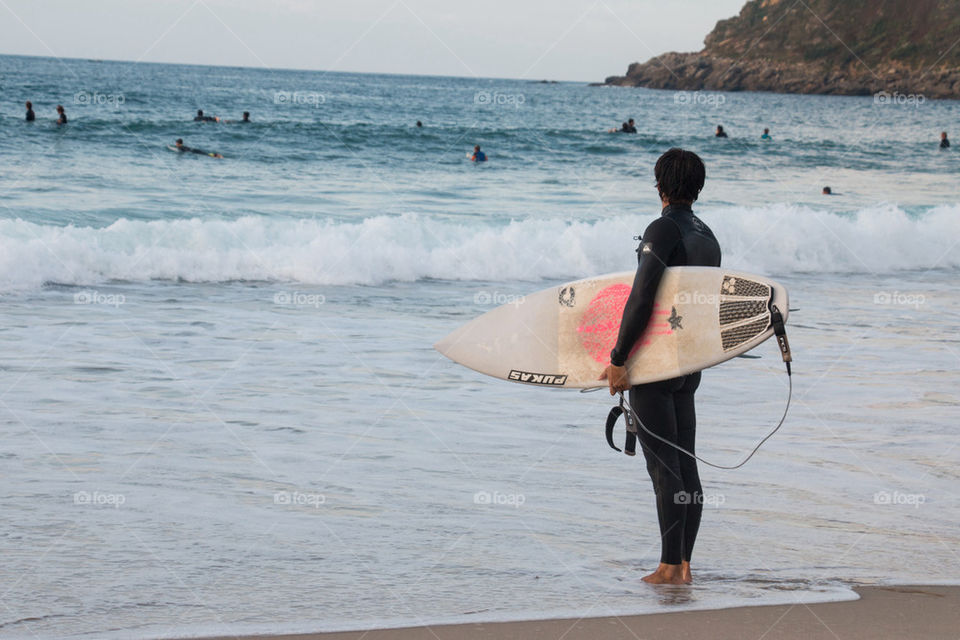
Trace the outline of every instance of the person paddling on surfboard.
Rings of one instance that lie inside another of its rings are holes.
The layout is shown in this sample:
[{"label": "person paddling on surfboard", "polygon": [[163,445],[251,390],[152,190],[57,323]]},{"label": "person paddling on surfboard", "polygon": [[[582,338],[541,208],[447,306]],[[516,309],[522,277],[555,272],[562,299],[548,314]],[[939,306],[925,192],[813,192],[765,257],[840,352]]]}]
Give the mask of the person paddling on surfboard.
[{"label": "person paddling on surfboard", "polygon": [[222,159],[223,157],[220,153],[210,152],[186,146],[181,138],[178,138],[175,143],[175,147],[172,149],[181,152],[189,152],[200,155],[206,155],[215,158]]},{"label": "person paddling on surfboard", "polygon": [[[720,266],[721,250],[713,233],[691,210],[705,183],[705,166],[694,152],[674,148],[663,154],[655,165],[656,184],[663,207],[660,217],[646,227],[638,249],[638,266],[631,292],[624,308],[617,344],[610,354],[610,364],[599,377],[608,382],[611,395],[629,390],[629,401],[639,419],[651,432],[694,453],[696,421],[693,397],[701,379],[700,372],[668,380],[631,387],[625,363],[650,324],[658,288],[665,269],[674,266]],[[641,431],[638,435],[655,492],[661,538],[661,558],[657,570],[642,579],[651,584],[682,584],[692,582],[690,561],[702,514],[702,489],[695,459]],[[669,321],[673,330],[682,330],[682,320],[674,311]]]}]

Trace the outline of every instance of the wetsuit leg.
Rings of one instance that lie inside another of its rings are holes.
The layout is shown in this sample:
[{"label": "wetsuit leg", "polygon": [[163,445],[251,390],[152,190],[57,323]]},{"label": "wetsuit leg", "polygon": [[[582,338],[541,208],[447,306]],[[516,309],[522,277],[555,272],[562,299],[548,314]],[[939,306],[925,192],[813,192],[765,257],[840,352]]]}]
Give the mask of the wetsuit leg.
[{"label": "wetsuit leg", "polygon": [[[640,428],[638,436],[646,461],[647,469],[654,486],[661,537],[661,563],[680,565],[683,558],[684,533],[688,499],[683,493],[685,489],[680,460],[681,454],[674,448],[652,437]],[[685,377],[633,387],[630,391],[630,403],[647,429],[670,442],[678,443],[677,414],[674,395],[683,388],[686,381]]]},{"label": "wetsuit leg", "polygon": [[[696,497],[685,505],[686,513],[684,520],[683,547],[683,560],[690,562],[692,552],[699,528],[703,509],[703,494],[696,459],[681,453],[679,457],[681,475],[685,492]],[[678,440],[679,446],[695,454],[696,415],[694,397],[701,380],[701,372],[686,376],[683,386],[674,395],[674,404],[676,413]]]}]

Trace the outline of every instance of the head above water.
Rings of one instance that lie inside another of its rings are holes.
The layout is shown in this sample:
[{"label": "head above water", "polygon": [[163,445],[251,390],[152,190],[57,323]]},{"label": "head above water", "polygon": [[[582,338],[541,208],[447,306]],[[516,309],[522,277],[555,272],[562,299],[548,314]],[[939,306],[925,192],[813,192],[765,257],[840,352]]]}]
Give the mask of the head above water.
[{"label": "head above water", "polygon": [[32,108],[32,102],[30,101],[26,101],[25,105],[27,110],[31,110]]},{"label": "head above water", "polygon": [[717,125],[716,129],[717,133],[722,133],[724,130],[723,126],[721,125]]},{"label": "head above water", "polygon": [[416,125],[417,127],[421,127],[423,126],[421,121],[419,120],[416,121]]},{"label": "head above water", "polygon": [[[941,135],[941,139],[945,139],[949,136],[948,135],[946,131],[942,131],[940,135]],[[28,104],[29,106],[29,103]]]},{"label": "head above water", "polygon": [[633,125],[634,125],[635,122],[633,118],[631,118],[628,120],[628,124]]},{"label": "head above water", "polygon": [[248,111],[244,111],[242,115],[243,116],[243,120],[249,120],[250,114]]},{"label": "head above water", "polygon": [[62,113],[64,112],[64,108],[62,105],[58,105],[56,108],[56,112],[58,113]]},{"label": "head above water", "polygon": [[705,182],[705,167],[701,159],[696,153],[678,148],[672,148],[662,155],[657,161],[655,168],[656,185],[662,201],[672,204],[691,204],[697,200]]},{"label": "head above water", "polygon": [[175,142],[175,143],[177,147],[181,147],[183,145],[183,141],[182,138],[178,138]]},{"label": "head above water", "polygon": [[474,150],[476,152],[480,151],[480,145],[475,145]]},{"label": "head above water", "polygon": [[831,195],[832,191],[831,187],[827,186],[824,186],[822,190],[822,194],[825,195]]},{"label": "head above water", "polygon": [[197,115],[198,117],[202,117],[203,115],[203,111],[202,109],[198,109],[197,111]]},{"label": "head above water", "polygon": [[770,129],[768,128],[764,128],[763,133],[765,134],[769,134]]}]

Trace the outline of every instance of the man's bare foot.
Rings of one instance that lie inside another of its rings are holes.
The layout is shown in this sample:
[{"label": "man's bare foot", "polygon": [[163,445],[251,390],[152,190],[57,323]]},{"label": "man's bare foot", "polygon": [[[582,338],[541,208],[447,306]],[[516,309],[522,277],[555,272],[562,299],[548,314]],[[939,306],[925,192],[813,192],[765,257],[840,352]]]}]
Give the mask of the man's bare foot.
[{"label": "man's bare foot", "polygon": [[673,565],[660,563],[657,570],[651,574],[641,579],[648,584],[675,584],[680,585],[685,583],[682,577],[681,569],[681,565]]},{"label": "man's bare foot", "polygon": [[681,565],[681,578],[685,584],[692,584],[693,580],[689,561],[683,561]]}]

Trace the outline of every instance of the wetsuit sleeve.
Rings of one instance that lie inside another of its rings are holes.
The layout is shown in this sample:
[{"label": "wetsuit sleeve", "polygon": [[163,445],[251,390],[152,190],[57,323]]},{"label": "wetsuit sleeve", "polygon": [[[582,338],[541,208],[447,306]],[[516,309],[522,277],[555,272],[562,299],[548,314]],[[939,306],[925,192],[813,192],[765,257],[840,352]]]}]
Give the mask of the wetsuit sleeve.
[{"label": "wetsuit sleeve", "polygon": [[618,366],[623,366],[637,341],[647,328],[653,309],[654,302],[663,273],[672,255],[682,240],[679,229],[674,222],[666,218],[661,217],[649,225],[643,235],[638,253],[638,267],[631,292],[625,306],[619,332],[617,344],[610,354],[611,364]]}]

